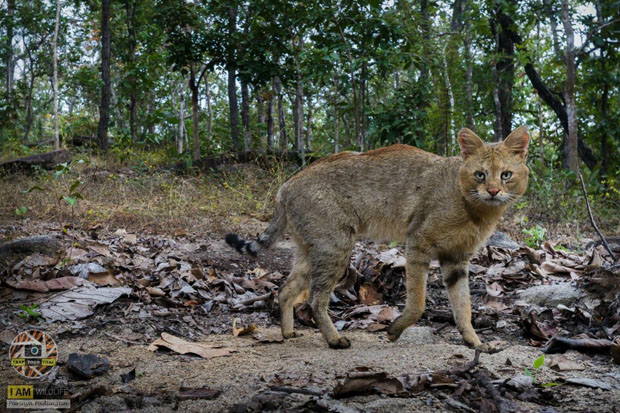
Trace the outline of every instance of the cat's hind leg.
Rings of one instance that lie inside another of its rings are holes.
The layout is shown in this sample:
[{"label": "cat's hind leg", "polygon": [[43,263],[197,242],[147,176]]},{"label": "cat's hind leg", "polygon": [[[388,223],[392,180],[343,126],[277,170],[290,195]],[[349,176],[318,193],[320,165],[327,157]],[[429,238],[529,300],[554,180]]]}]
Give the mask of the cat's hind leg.
[{"label": "cat's hind leg", "polygon": [[282,335],[285,339],[295,337],[298,335],[294,332],[294,305],[301,294],[308,290],[310,282],[310,266],[306,251],[303,247],[299,246],[291,272],[279,293],[279,300],[281,320],[281,327]]},{"label": "cat's hind leg", "polygon": [[352,241],[351,246],[347,251],[333,252],[335,251],[316,250],[310,253],[312,273],[310,284],[310,293],[309,302],[313,312],[313,316],[319,329],[330,348],[339,349],[350,348],[350,341],[345,337],[341,337],[333,324],[328,312],[328,307],[331,294],[348,265],[349,257],[352,247]]}]

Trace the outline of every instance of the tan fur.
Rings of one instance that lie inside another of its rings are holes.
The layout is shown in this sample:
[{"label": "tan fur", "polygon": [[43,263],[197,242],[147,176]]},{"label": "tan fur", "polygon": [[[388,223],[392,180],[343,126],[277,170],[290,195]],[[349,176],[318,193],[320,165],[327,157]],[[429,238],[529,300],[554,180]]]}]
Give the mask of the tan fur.
[{"label": "tan fur", "polygon": [[[492,232],[505,209],[526,190],[529,171],[525,164],[529,136],[524,126],[514,131],[503,143],[485,144],[471,131],[464,129],[458,133],[463,157],[444,158],[407,145],[396,145],[364,153],[340,153],[316,162],[292,178],[280,188],[274,222],[257,242],[268,245],[273,242],[271,234],[282,234],[284,224],[298,247],[291,274],[279,294],[282,333],[285,338],[296,336],[293,330],[293,304],[304,291],[310,290],[309,300],[317,325],[331,348],[345,348],[350,346],[349,340],[339,335],[327,313],[330,294],[347,268],[351,251],[356,240],[362,238],[406,243],[407,302],[404,312],[388,329],[390,340],[396,340],[403,330],[417,321],[425,309],[427,271],[430,260],[435,257],[439,259],[458,328],[467,344],[489,350],[480,341],[472,327],[467,268],[470,257]],[[513,174],[509,179],[502,179],[501,174],[507,170]],[[485,172],[485,180],[476,179],[476,172]]]}]

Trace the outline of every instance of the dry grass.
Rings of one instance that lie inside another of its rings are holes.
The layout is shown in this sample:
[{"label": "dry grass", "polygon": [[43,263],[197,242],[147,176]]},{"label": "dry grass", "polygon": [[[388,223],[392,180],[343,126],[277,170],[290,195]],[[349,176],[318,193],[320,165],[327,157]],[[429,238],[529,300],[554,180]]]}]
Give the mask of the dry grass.
[{"label": "dry grass", "polygon": [[[244,215],[265,220],[269,218],[277,190],[286,178],[282,168],[276,167],[266,170],[250,165],[230,165],[214,173],[191,176],[179,176],[169,172],[158,171],[152,166],[138,172],[133,169],[114,167],[109,171],[110,164],[104,169],[92,164],[77,165],[68,173],[56,179],[50,172],[33,176],[17,175],[0,178],[0,185],[3,189],[3,200],[0,204],[0,225],[4,226],[27,221],[46,221],[60,226],[72,224],[79,228],[87,229],[99,225],[109,230],[124,228],[131,231],[170,234],[183,230],[197,234],[218,233],[238,227]],[[77,179],[85,182],[76,189],[84,197],[72,208],[62,197],[69,194],[70,185]],[[35,190],[26,194],[22,192],[36,185],[46,190]],[[15,211],[23,205],[28,211],[20,216]]]}]

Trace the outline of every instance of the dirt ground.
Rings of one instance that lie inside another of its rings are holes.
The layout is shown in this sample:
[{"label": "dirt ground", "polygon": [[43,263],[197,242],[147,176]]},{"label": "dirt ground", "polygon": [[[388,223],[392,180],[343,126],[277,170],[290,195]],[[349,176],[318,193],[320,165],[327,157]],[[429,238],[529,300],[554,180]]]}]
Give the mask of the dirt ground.
[{"label": "dirt ground", "polygon": [[[372,332],[356,329],[341,332],[352,340],[352,348],[345,350],[329,350],[317,330],[300,324],[296,327],[304,336],[291,340],[281,341],[276,310],[264,308],[253,311],[233,312],[224,307],[208,312],[189,306],[172,306],[163,313],[156,313],[154,304],[142,303],[134,297],[124,297],[109,305],[101,305],[87,319],[54,323],[17,317],[14,310],[26,298],[13,291],[10,299],[6,290],[0,297],[1,328],[17,331],[32,327],[43,329],[53,336],[58,346],[60,368],[46,380],[69,387],[71,395],[84,395],[74,402],[73,408],[84,412],[106,412],[129,411],[162,412],[174,410],[200,412],[277,410],[282,411],[388,412],[401,411],[474,411],[465,406],[451,405],[448,400],[453,387],[431,387],[415,394],[388,396],[384,394],[368,394],[336,399],[329,396],[335,387],[357,368],[364,368],[396,377],[441,371],[464,365],[474,358],[474,351],[466,347],[455,327],[427,315],[393,344],[388,341],[383,331]],[[555,371],[547,367],[552,355],[536,373],[537,383],[562,383],[544,390],[549,397],[546,402],[510,400],[515,411],[554,412],[620,412],[620,366],[612,364],[608,354],[591,355],[569,350],[562,356],[579,364],[584,369],[576,371]],[[541,348],[533,347],[521,333],[513,314],[498,314],[497,321],[506,321],[506,328],[477,326],[483,342],[500,339],[507,342],[504,350],[495,354],[481,354],[479,367],[487,369],[493,380],[506,380],[523,374],[541,354]],[[217,238],[202,238],[194,234],[191,243],[196,245],[192,262],[200,261],[217,271],[242,274],[262,268],[287,274],[292,245],[285,241],[256,261],[238,255]],[[230,356],[206,359],[190,354],[184,355],[164,350],[150,351],[147,346],[162,333],[168,333],[192,342],[199,342],[232,349]],[[88,353],[109,359],[111,368],[103,374],[88,380],[78,378],[66,370],[67,358],[70,353]],[[429,315],[435,304],[445,310],[447,301],[435,271],[429,279]],[[231,335],[231,321],[234,316],[244,325],[256,323],[261,339]],[[179,394],[183,389],[203,387],[222,392],[213,399],[184,400]],[[2,388],[0,410],[5,408],[6,385],[25,382],[7,364],[0,371]],[[605,382],[610,389],[593,388],[563,383],[571,377],[590,378]],[[269,389],[273,385],[316,393],[279,392]],[[263,227],[263,223],[250,221],[246,233],[255,233]],[[475,308],[482,299],[473,282],[472,293]],[[135,370],[135,379],[123,384],[121,376]],[[0,352],[8,352],[8,344],[1,343]],[[473,390],[481,384],[472,382]]]}]

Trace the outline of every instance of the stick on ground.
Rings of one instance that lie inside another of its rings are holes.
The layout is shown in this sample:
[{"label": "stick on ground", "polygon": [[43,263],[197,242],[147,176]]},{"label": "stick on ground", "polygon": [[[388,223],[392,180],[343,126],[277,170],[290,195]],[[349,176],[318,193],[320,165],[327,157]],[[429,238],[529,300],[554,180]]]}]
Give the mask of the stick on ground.
[{"label": "stick on ground", "polygon": [[586,203],[587,209],[589,216],[590,221],[593,227],[599,236],[603,244],[607,250],[611,257],[614,263],[618,260],[616,258],[605,238],[597,226],[594,220],[589,201],[583,177],[580,171],[579,173],[579,177],[581,184],[582,189]]}]

